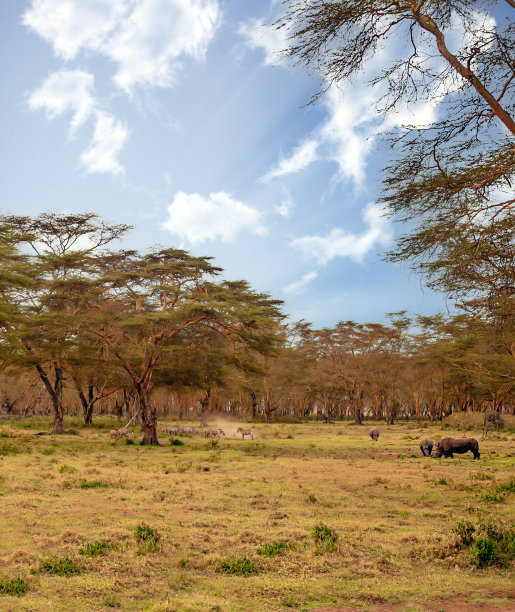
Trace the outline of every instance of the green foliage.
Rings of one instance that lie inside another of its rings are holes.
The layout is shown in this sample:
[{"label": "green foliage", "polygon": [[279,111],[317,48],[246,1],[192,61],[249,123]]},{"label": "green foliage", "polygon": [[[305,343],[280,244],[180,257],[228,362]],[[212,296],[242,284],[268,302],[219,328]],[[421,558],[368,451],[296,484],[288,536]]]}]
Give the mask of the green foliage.
[{"label": "green foliage", "polygon": [[46,448],[41,450],[41,454],[46,456],[50,456],[54,454],[55,454],[55,449],[51,448]]},{"label": "green foliage", "polygon": [[494,492],[486,492],[488,493],[481,494],[479,498],[480,501],[499,502],[503,502],[505,498],[504,496],[498,493]]},{"label": "green foliage", "polygon": [[48,557],[40,559],[40,570],[49,574],[69,577],[70,576],[81,573],[81,567],[72,559],[68,557],[59,558],[51,557]]},{"label": "green foliage", "polygon": [[170,445],[175,446],[184,446],[184,442],[182,440],[174,438],[173,437],[170,441]]},{"label": "green foliage", "polygon": [[217,439],[211,439],[207,444],[206,448],[209,449],[218,449],[219,447],[219,440]]},{"label": "green foliage", "polygon": [[95,542],[88,543],[84,546],[79,549],[79,554],[83,556],[90,557],[94,557],[101,556],[105,555],[111,546],[107,540],[103,539]]},{"label": "green foliage", "polygon": [[259,568],[253,561],[246,556],[235,559],[227,558],[220,560],[220,569],[225,573],[232,575],[242,576],[246,577],[250,575],[259,573]]},{"label": "green foliage", "polygon": [[488,537],[481,537],[476,540],[471,549],[472,554],[475,565],[480,568],[494,563],[498,557],[497,543],[492,539]]},{"label": "green foliage", "polygon": [[141,549],[150,552],[157,552],[159,543],[161,536],[157,530],[143,522],[134,528],[133,534]]},{"label": "green foliage", "polygon": [[462,547],[470,546],[474,540],[474,534],[476,530],[473,524],[468,521],[458,523],[458,524],[454,530],[459,539],[459,541]]},{"label": "green foliage", "polygon": [[12,444],[7,444],[4,443],[0,444],[0,456],[16,455],[22,452],[18,447]]},{"label": "green foliage", "polygon": [[269,543],[266,543],[262,546],[257,549],[257,554],[268,557],[278,556],[284,554],[288,546],[287,542],[283,540],[277,540]]},{"label": "green foliage", "polygon": [[106,488],[110,485],[102,481],[98,480],[92,480],[90,481],[85,478],[81,478],[80,481],[80,488]]},{"label": "green foliage", "polygon": [[0,595],[4,595],[19,596],[24,595],[29,590],[29,586],[23,579],[19,578],[9,579],[0,577]]},{"label": "green foliage", "polygon": [[130,438],[126,438],[125,443],[127,445],[135,445],[135,441],[134,440]]},{"label": "green foliage", "polygon": [[320,523],[312,528],[311,534],[318,551],[322,552],[333,552],[336,548],[336,544],[339,538],[339,537],[335,530],[322,523]]}]

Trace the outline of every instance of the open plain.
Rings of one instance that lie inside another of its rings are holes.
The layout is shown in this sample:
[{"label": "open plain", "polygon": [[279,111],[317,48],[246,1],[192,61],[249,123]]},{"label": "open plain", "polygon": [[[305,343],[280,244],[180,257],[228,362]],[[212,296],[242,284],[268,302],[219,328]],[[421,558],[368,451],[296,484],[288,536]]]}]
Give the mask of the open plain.
[{"label": "open plain", "polygon": [[[514,610],[513,530],[507,554],[494,562],[477,551],[479,533],[502,534],[506,542],[515,520],[514,488],[515,429],[494,433],[482,442],[480,429],[450,424],[406,422],[390,425],[375,422],[360,426],[348,423],[252,424],[255,440],[236,439],[237,423],[223,423],[227,439],[205,439],[202,435],[160,436],[161,446],[140,447],[138,427],[133,427],[132,439],[112,442],[108,431],[123,424],[110,417],[96,417],[93,428],[83,429],[78,419],[67,418],[68,434],[37,436],[35,432],[50,428],[50,420],[36,418],[0,423],[0,509],[2,520],[0,550],[0,610],[160,610],[199,611],[356,609],[367,610]],[[417,445],[422,438],[461,437],[465,431],[480,441],[481,460],[474,461],[471,453],[446,460],[423,457]],[[367,435],[372,424],[381,430],[377,443]]]}]

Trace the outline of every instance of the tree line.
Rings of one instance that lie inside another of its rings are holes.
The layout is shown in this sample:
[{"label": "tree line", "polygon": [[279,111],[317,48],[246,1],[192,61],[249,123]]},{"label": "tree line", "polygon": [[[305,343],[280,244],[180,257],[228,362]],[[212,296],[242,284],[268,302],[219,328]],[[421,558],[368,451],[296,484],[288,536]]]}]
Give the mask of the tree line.
[{"label": "tree line", "polygon": [[343,417],[361,423],[364,418],[384,419],[392,424],[397,418],[440,419],[451,412],[491,410],[514,413],[513,329],[504,319],[481,312],[411,317],[405,312],[389,314],[389,324],[342,322],[331,328],[315,329],[308,322],[289,322],[281,311],[281,302],[254,290],[244,281],[217,280],[222,271],[207,257],[195,257],[182,250],[155,248],[146,253],[113,249],[113,243],[130,231],[128,226],[110,224],[92,213],[65,215],[45,213],[35,217],[4,215],[2,219],[0,271],[0,332],[1,404],[4,414],[53,414],[55,434],[64,432],[64,414],[82,413],[85,425],[91,425],[95,412],[139,417],[145,445],[157,442],[157,420],[160,414],[200,419],[204,425],[213,413],[271,421],[274,417],[338,419]]}]

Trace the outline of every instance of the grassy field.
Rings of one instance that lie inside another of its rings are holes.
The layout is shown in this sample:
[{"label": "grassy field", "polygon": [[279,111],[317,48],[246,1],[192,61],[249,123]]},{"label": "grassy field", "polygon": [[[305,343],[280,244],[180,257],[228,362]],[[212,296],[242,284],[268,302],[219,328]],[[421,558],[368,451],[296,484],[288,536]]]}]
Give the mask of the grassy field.
[{"label": "grassy field", "polygon": [[[49,421],[37,419],[0,424],[0,511],[2,530],[0,541],[0,610],[148,610],[213,611],[310,610],[338,606],[366,610],[514,610],[513,535],[509,552],[508,529],[514,525],[515,503],[515,437],[513,429],[480,441],[481,461],[474,461],[470,453],[447,460],[422,457],[417,444],[422,437],[463,436],[463,427],[402,423],[392,426],[377,424],[382,434],[376,444],[367,436],[371,423],[361,427],[346,423],[254,425],[255,441],[230,439],[238,424],[224,424],[229,439],[212,442],[200,436],[182,436],[183,445],[171,445],[168,436],[161,434],[162,446],[150,448],[109,439],[109,430],[118,423],[105,416],[90,430],[80,429],[79,420],[68,419],[69,434],[58,436],[34,436],[35,431],[50,428]],[[481,438],[480,428],[466,434]],[[139,442],[139,432],[134,428],[134,440]]]}]

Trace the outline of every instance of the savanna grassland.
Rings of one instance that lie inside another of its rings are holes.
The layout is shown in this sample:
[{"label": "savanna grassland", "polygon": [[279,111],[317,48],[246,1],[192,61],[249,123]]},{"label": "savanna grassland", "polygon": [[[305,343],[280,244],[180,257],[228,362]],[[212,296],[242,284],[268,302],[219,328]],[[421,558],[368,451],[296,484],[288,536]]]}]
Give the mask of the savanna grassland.
[{"label": "savanna grassland", "polygon": [[[201,436],[184,436],[174,445],[161,433],[161,447],[137,445],[141,434],[133,427],[135,443],[111,442],[108,431],[118,422],[99,416],[93,428],[83,429],[70,417],[65,435],[34,436],[50,423],[38,418],[0,424],[0,511],[2,518],[0,545],[0,610],[178,610],[182,611],[309,610],[338,605],[367,610],[514,610],[513,533],[509,544],[509,530],[515,520],[515,430],[494,433],[480,444],[481,460],[474,462],[470,453],[447,460],[422,457],[417,443],[422,437],[462,436],[464,430],[453,425],[402,423],[391,426],[376,423],[382,433],[377,444],[368,437],[369,424],[360,427],[349,423],[253,425],[255,441],[232,438],[238,424],[224,424],[228,439],[210,441]],[[480,439],[478,429],[466,434]]]}]

